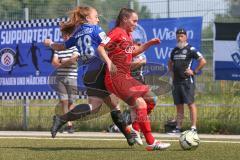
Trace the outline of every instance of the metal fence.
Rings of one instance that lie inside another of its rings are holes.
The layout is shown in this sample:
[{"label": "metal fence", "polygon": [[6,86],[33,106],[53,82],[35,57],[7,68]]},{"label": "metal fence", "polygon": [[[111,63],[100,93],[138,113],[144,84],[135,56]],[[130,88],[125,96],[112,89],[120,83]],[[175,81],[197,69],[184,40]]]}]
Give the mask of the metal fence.
[{"label": "metal fence", "polygon": [[[105,7],[110,4],[115,5],[115,8],[130,7],[138,10],[141,18],[169,18],[178,17],[201,16],[203,17],[202,39],[201,51],[205,56],[208,63],[204,70],[203,75],[197,78],[197,91],[196,96],[201,100],[197,101],[199,106],[240,106],[239,102],[240,92],[240,85],[239,81],[215,81],[213,78],[213,34],[211,29],[214,21],[223,22],[239,22],[240,18],[240,10],[230,6],[233,2],[230,0],[114,0],[116,1],[108,0],[94,0],[90,1],[78,0],[57,0],[59,1],[51,0],[0,0],[0,7],[1,11],[0,18],[1,21],[29,20],[33,19],[65,17],[70,9],[77,5],[86,4],[91,5],[97,8],[101,14],[102,25],[107,27],[106,23],[115,18],[118,14],[118,10]],[[229,15],[235,15],[235,18],[229,18]],[[46,101],[46,106],[50,105]],[[0,106],[7,105],[2,103]],[[22,118],[22,114],[18,116]],[[235,3],[239,3],[237,0]]]},{"label": "metal fence", "polygon": [[[239,21],[240,13],[234,13],[239,16],[238,18],[234,18],[224,17],[224,15],[228,15],[232,13],[230,9],[231,0],[140,0],[136,1],[130,0],[117,0],[113,2],[117,8],[126,7],[130,7],[135,8],[141,13],[145,8],[145,12],[149,13],[148,18],[186,17],[193,16],[203,16],[202,40],[202,44],[201,51],[205,56],[209,64],[204,68],[205,72],[202,80],[200,76],[198,79],[199,84],[201,84],[201,90],[205,90],[205,92],[210,93],[228,92],[234,90],[238,92],[237,90],[240,90],[239,82],[227,81],[213,81],[213,66],[212,62],[213,48],[213,39],[212,26],[214,21],[220,21],[224,22],[233,21]],[[67,0],[58,1],[48,0],[43,0],[39,1],[35,0],[25,0],[21,1],[17,0],[2,0],[0,4],[2,12],[1,11],[0,20],[3,21],[10,21],[28,19],[51,18],[55,18],[67,16],[67,12],[72,8],[79,4],[85,4],[92,5],[100,11],[102,20],[102,25],[106,26],[106,22],[108,22],[116,17],[118,13],[118,10],[109,10],[104,7],[104,5],[100,5],[100,1]],[[221,19],[215,18],[221,16]],[[207,87],[203,88],[207,83]],[[239,10],[234,12],[240,12]],[[108,1],[106,0],[106,4]]]}]

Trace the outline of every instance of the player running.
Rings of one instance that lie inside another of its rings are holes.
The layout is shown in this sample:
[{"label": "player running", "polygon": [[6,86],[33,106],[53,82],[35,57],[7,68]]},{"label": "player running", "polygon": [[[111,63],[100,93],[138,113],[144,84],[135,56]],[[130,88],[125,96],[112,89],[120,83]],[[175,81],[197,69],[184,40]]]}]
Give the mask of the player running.
[{"label": "player running", "polygon": [[97,12],[95,8],[82,6],[77,6],[74,10],[70,12],[70,17],[68,22],[62,23],[61,28],[70,27],[74,27],[75,30],[70,38],[63,44],[51,42],[53,41],[49,39],[44,40],[45,45],[49,46],[55,50],[64,50],[71,47],[76,45],[79,51],[80,55],[79,59],[87,66],[85,71],[84,80],[83,78],[84,83],[87,88],[88,100],[89,104],[82,104],[78,105],[72,110],[65,114],[61,116],[54,116],[53,125],[51,131],[52,137],[56,136],[58,130],[68,121],[73,121],[84,117],[94,112],[97,112],[103,103],[103,102],[110,106],[111,110],[111,116],[113,121],[124,135],[127,140],[129,145],[133,145],[135,142],[134,138],[132,138],[131,134],[127,128],[127,125],[123,119],[120,109],[118,105],[118,98],[114,95],[109,93],[105,88],[104,82],[105,70],[105,63],[99,58],[102,58],[106,63],[108,72],[112,74],[116,73],[116,68],[106,54],[105,50],[99,50],[98,48],[99,44],[106,40],[106,35],[100,26],[97,25],[99,21]]},{"label": "player running", "polygon": [[146,149],[150,151],[153,150],[162,150],[167,148],[171,145],[169,143],[165,143],[155,140],[151,132],[151,127],[149,118],[147,114],[152,110],[155,104],[156,103],[152,104],[149,97],[152,97],[150,90],[148,86],[143,84],[135,79],[131,76],[130,72],[132,57],[137,55],[141,53],[153,45],[159,44],[160,40],[156,38],[152,39],[149,41],[138,47],[134,45],[133,40],[131,34],[134,30],[137,24],[138,20],[138,16],[136,12],[131,9],[123,8],[120,12],[117,19],[115,28],[108,33],[108,37],[101,43],[100,49],[104,51],[104,47],[108,51],[108,55],[112,62],[116,65],[117,69],[117,73],[113,75],[109,70],[106,70],[105,83],[106,88],[112,93],[116,95],[124,101],[135,110],[136,116],[135,122],[137,122],[135,128],[137,130],[141,129],[148,145],[147,145]]}]

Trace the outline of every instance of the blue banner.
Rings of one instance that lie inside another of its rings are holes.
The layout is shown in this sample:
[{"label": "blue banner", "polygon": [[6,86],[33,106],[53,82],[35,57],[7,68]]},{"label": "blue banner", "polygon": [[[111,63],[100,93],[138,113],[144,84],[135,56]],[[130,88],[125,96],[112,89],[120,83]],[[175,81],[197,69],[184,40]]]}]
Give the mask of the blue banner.
[{"label": "blue banner", "polygon": [[[39,19],[41,20],[21,21],[0,22],[0,97],[3,93],[14,92],[20,93],[25,92],[51,92],[53,91],[49,84],[54,83],[54,79],[52,79],[51,74],[55,71],[51,63],[54,51],[42,44],[43,40],[48,37],[57,42],[62,42],[61,35],[58,22],[66,20],[64,19]],[[150,48],[145,53],[148,63],[155,63],[160,64],[159,67],[166,65],[170,55],[171,50],[176,46],[176,38],[175,33],[178,27],[185,28],[187,31],[189,43],[198,49],[200,49],[202,19],[202,17],[191,17],[189,18],[152,19],[145,19],[139,20],[139,25],[133,33],[135,40],[143,43],[152,38],[161,38],[161,44]],[[83,87],[81,78],[78,81],[78,86]],[[79,68],[79,76],[81,77],[82,72],[82,68]],[[109,26],[113,27],[114,23],[112,21]]]},{"label": "blue banner", "polygon": [[213,55],[214,65],[214,76],[215,80],[240,80],[240,23],[215,23],[215,32],[214,51]]},{"label": "blue banner", "polygon": [[48,85],[49,81],[51,81],[50,76],[54,69],[51,64],[51,61],[54,51],[49,48],[45,47],[42,42],[48,37],[52,39],[57,42],[62,41],[60,31],[58,25],[47,26],[43,26],[44,22],[45,24],[48,22],[38,21],[39,22],[34,21],[24,22],[28,25],[21,24],[21,21],[16,21],[16,22],[8,24],[7,28],[3,28],[3,23],[0,32],[0,58],[1,56],[0,73],[1,77],[0,78],[0,92],[27,92],[32,91],[36,92],[51,91],[50,87]]},{"label": "blue banner", "polygon": [[[149,19],[141,19],[138,21],[138,25],[136,29],[133,33],[133,37],[135,41],[138,41],[143,43],[153,38],[159,38],[161,41],[160,45],[157,45],[150,48],[145,52],[145,54],[147,58],[147,63],[160,63],[166,66],[170,56],[170,54],[172,50],[176,45],[176,30],[179,28],[184,28],[187,32],[188,38],[188,42],[198,50],[200,50],[201,45],[201,39],[202,21],[202,17],[187,17],[183,18],[171,18]],[[114,22],[109,23],[109,28],[113,28],[114,24]]]},{"label": "blue banner", "polygon": [[[51,63],[53,56],[54,51],[50,48],[43,45],[43,40],[47,38],[51,38],[55,42],[62,42],[62,40],[59,26],[59,22],[66,19],[42,19],[38,20],[26,21],[2,22],[0,24],[0,89],[0,93],[13,92],[49,92],[53,91],[49,84],[54,83],[54,79],[51,75],[55,70]],[[80,74],[82,69],[79,69]]]}]

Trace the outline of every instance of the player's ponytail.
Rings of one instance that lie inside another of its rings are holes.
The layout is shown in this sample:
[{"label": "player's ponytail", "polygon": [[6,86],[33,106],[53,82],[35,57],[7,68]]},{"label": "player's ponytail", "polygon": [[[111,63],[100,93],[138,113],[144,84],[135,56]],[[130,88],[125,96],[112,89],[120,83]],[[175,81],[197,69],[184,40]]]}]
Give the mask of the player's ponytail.
[{"label": "player's ponytail", "polygon": [[74,32],[75,28],[75,25],[65,25],[62,21],[60,24],[60,29],[63,35],[70,35]]},{"label": "player's ponytail", "polygon": [[78,26],[83,24],[86,23],[87,23],[86,17],[90,14],[91,9],[95,9],[89,6],[79,6],[75,8],[69,12],[69,17],[68,21],[64,22],[61,22],[60,25],[61,29],[65,30],[65,28],[67,28],[66,30],[78,27]]},{"label": "player's ponytail", "polygon": [[132,13],[137,13],[132,9],[126,8],[122,8],[119,13],[118,17],[117,18],[115,27],[121,26],[120,25],[123,21],[124,18],[129,18],[130,17]]}]

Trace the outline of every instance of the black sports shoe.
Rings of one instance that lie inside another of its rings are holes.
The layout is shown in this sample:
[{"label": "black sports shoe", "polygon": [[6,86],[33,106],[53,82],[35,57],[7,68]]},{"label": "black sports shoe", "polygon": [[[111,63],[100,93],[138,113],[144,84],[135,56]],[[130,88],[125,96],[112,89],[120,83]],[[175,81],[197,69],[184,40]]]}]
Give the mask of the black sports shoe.
[{"label": "black sports shoe", "polygon": [[61,120],[59,116],[55,115],[54,117],[53,115],[53,124],[51,130],[52,139],[53,138],[55,138],[58,131],[66,122],[62,120]]},{"label": "black sports shoe", "polygon": [[136,142],[135,138],[131,135],[131,129],[128,125],[128,127],[126,127],[125,132],[125,134],[124,134],[127,140],[127,142],[129,146],[133,146]]},{"label": "black sports shoe", "polygon": [[128,145],[131,146],[133,146],[136,142],[134,138],[133,137],[129,138],[131,137],[126,137]]}]

